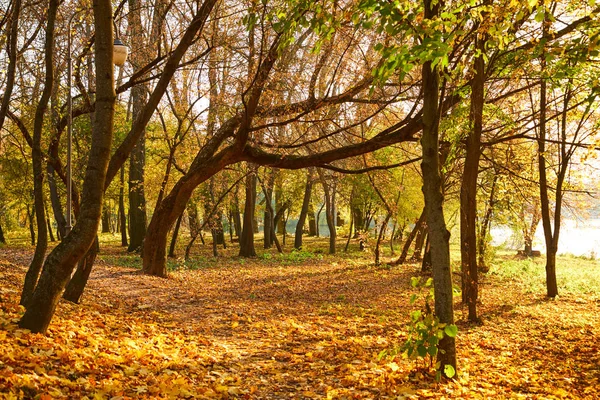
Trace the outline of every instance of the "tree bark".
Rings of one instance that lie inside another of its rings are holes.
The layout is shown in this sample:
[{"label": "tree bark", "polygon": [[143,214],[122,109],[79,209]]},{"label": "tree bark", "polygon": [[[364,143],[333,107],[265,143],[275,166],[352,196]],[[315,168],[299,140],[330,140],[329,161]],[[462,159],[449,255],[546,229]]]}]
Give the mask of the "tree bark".
[{"label": "tree bark", "polygon": [[173,258],[175,257],[175,251],[177,239],[179,232],[181,223],[183,216],[183,212],[177,219],[173,233],[170,244],[169,249],[168,257]]},{"label": "tree bark", "polygon": [[484,217],[481,223],[479,231],[478,244],[478,268],[483,271],[487,272],[488,268],[485,260],[487,249],[487,235],[489,231],[493,212],[495,204],[495,194],[498,175],[496,174],[493,179],[489,197],[486,207]]},{"label": "tree bark", "polygon": [[[81,206],[77,221],[70,234],[59,243],[47,257],[38,283],[34,292],[29,306],[19,322],[19,326],[37,333],[46,331],[54,314],[60,295],[65,287],[76,264],[93,243],[100,220],[107,169],[112,139],[115,94],[113,78],[112,51],[113,46],[112,23],[112,9],[110,0],[97,0],[93,2],[95,33],[96,100],[96,116],[92,132],[90,152],[83,185]],[[57,2],[51,1],[52,7],[58,7]]]},{"label": "tree bark", "polygon": [[45,63],[45,77],[44,88],[35,113],[32,152],[32,160],[34,184],[34,204],[38,236],[34,256],[26,274],[20,304],[26,307],[29,306],[46,254],[48,243],[48,234],[45,215],[43,181],[44,183],[44,173],[41,146],[44,124],[44,117],[53,88],[54,80],[54,65],[53,61],[54,47],[54,34],[55,24],[58,7],[58,0],[50,0],[48,8],[44,59]]},{"label": "tree bark", "polygon": [[[246,177],[246,196],[243,219],[242,234],[240,238],[240,249],[239,256],[244,257],[253,257],[257,255],[254,247],[254,230],[253,226],[254,222],[254,216],[256,197],[256,176],[254,171]],[[255,169],[254,165],[247,168]]]},{"label": "tree bark", "polygon": [[124,166],[120,170],[120,177],[119,200],[119,218],[121,238],[121,247],[128,247],[127,226],[127,219],[125,211],[124,192]]},{"label": "tree bark", "polygon": [[263,190],[265,197],[264,224],[264,249],[268,249],[271,248],[274,242],[274,238],[273,238],[275,231],[273,209],[272,203],[273,195],[273,191],[275,183],[275,169],[270,169],[267,180],[266,185],[263,185]]},{"label": "tree bark", "polygon": [[335,182],[331,186],[327,181],[324,172],[320,169],[318,169],[320,180],[323,187],[325,200],[325,207],[326,221],[328,226],[329,232],[329,254],[336,254],[336,243],[337,235],[335,223],[335,191],[336,193]]},{"label": "tree bark", "polygon": [[317,223],[315,217],[315,213],[313,204],[311,199],[309,203],[308,213],[308,217],[309,231],[308,236],[315,237],[313,236],[318,236],[317,232]]},{"label": "tree bark", "polygon": [[8,57],[8,67],[6,71],[6,82],[4,86],[4,91],[0,105],[0,130],[1,130],[7,114],[14,85],[17,61],[19,29],[19,21],[21,10],[22,0],[13,0],[9,18],[10,27],[8,31],[7,49]]},{"label": "tree bark", "polygon": [[[128,252],[139,251],[143,243],[147,223],[144,176],[145,164],[145,126],[140,132],[139,136],[129,156],[129,177],[128,181],[129,195],[129,230],[130,234]],[[141,2],[137,0],[128,0],[129,4],[128,24],[133,38],[143,41],[144,33],[141,17]],[[143,84],[138,84],[131,88],[132,104],[132,118],[135,122],[143,111],[147,102],[146,89]],[[144,51],[132,52],[130,59],[134,74],[148,62],[149,53]]]},{"label": "tree bark", "polygon": [[49,214],[46,203],[44,205],[45,211],[45,215],[47,224],[47,228],[50,240],[50,242],[55,242],[55,239],[53,233],[51,222]]},{"label": "tree bark", "polygon": [[62,209],[54,175],[55,175],[54,168],[49,164],[47,164],[47,169],[48,183],[50,191],[50,197],[52,209],[55,221],[57,222],[58,229],[61,241],[66,235],[66,221]]},{"label": "tree bark", "polygon": [[306,219],[309,212],[309,207],[311,198],[313,181],[312,172],[309,168],[307,175],[307,181],[305,186],[305,190],[301,210],[295,231],[294,248],[301,249],[302,247],[303,232]]},{"label": "tree bark", "polygon": [[479,169],[479,163],[481,148],[481,138],[483,127],[484,86],[485,80],[485,62],[483,56],[485,49],[485,37],[475,36],[475,47],[482,53],[475,58],[474,65],[475,76],[471,82],[470,128],[466,143],[466,155],[460,193],[460,219],[461,251],[462,283],[463,302],[468,305],[468,319],[473,322],[479,322],[477,311],[478,287],[477,244],[477,185]]},{"label": "tree bark", "polygon": [[[542,223],[546,246],[546,276],[547,296],[552,299],[558,295],[558,291],[556,273],[556,257],[558,241],[558,233],[557,229],[560,225],[555,224],[555,231],[553,234],[551,220],[548,187],[548,182],[546,168],[546,147],[547,91],[546,66],[545,49],[543,49],[541,58],[540,97],[539,129],[538,146],[538,165],[540,184],[540,198]],[[549,21],[546,14],[543,24],[543,36],[547,37]],[[560,209],[560,188],[557,187],[555,212]],[[560,221],[560,211],[559,214],[554,216],[555,220]]]},{"label": "tree bark", "polygon": [[66,287],[63,297],[66,300],[76,304],[80,303],[83,294],[93,267],[96,258],[99,251],[99,242],[97,236],[94,242],[85,255],[79,262],[76,270]]},{"label": "tree bark", "polygon": [[[423,156],[421,165],[423,176],[423,191],[425,202],[426,218],[429,231],[431,247],[431,257],[434,283],[435,313],[441,322],[447,324],[454,324],[453,299],[453,289],[450,262],[449,242],[450,234],[446,227],[443,209],[443,190],[439,159],[439,77],[433,66],[431,61],[426,61],[422,67],[423,101],[423,132],[421,141]],[[438,345],[438,351],[437,360],[439,364],[439,371],[445,375],[445,366],[450,364],[456,371],[456,357],[455,338],[444,335]],[[432,0],[424,0],[424,19],[431,19],[438,15],[440,3],[436,3]]]}]

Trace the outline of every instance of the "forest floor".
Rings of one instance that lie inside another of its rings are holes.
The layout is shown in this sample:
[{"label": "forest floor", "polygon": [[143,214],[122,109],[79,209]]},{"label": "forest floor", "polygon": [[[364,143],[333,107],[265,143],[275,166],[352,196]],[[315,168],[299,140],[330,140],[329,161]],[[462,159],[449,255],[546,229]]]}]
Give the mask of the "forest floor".
[{"label": "forest floor", "polygon": [[23,310],[17,305],[24,275],[32,254],[31,247],[0,247],[0,398],[71,399],[195,398],[288,399],[418,399],[422,398],[471,399],[600,399],[600,262],[570,258],[560,264],[561,296],[554,300],[545,299],[543,285],[543,261],[519,260],[511,255],[498,256],[489,273],[482,277],[480,313],[482,324],[466,323],[466,310],[456,297],[458,373],[456,380],[438,383],[424,363],[401,356],[379,358],[381,352],[399,346],[405,341],[410,312],[423,304],[410,305],[409,299],[414,292],[409,279],[420,274],[417,264],[376,267],[365,253],[342,253],[335,257],[317,252],[265,253],[254,259],[241,259],[226,251],[221,257],[197,256],[193,264],[174,259],[171,263],[174,269],[166,280],[140,274],[139,257],[126,254],[123,249],[110,244],[102,249],[80,306],[62,301],[46,335],[32,334],[15,326]]}]

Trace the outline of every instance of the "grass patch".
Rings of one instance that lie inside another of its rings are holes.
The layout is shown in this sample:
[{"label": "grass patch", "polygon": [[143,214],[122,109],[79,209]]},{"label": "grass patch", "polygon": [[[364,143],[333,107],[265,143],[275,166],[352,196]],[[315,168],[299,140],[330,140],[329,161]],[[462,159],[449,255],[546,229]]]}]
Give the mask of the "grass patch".
[{"label": "grass patch", "polygon": [[[559,255],[557,259],[556,272],[560,294],[570,293],[576,295],[598,295],[600,291],[600,283],[597,279],[600,269],[600,261],[569,255]],[[494,260],[490,269],[490,274],[497,276],[504,280],[517,282],[523,286],[528,293],[545,291],[546,284],[545,257],[531,258],[522,258],[512,255],[498,255]]]}]

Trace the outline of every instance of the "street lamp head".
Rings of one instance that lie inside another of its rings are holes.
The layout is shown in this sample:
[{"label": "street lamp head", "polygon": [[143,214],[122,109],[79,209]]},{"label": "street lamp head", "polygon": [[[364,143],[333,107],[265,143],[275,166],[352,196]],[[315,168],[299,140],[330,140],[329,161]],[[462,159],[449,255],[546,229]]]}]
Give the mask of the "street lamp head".
[{"label": "street lamp head", "polygon": [[114,42],[113,51],[113,62],[115,65],[120,67],[124,65],[128,55],[128,48],[119,38],[115,38]]}]

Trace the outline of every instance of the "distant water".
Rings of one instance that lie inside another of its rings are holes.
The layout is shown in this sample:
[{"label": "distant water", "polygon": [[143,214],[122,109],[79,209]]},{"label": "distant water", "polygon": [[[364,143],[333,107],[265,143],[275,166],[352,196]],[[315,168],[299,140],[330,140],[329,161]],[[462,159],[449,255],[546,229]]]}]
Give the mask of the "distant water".
[{"label": "distant water", "polygon": [[[590,219],[585,221],[568,219],[562,221],[559,239],[558,254],[571,254],[577,256],[583,256],[595,258],[600,258],[600,219]],[[507,226],[497,226],[491,228],[492,242],[495,246],[503,245],[509,248],[518,249],[523,249],[523,242],[515,240],[513,233]],[[535,234],[533,246],[534,250],[539,250],[545,253],[545,244],[542,224],[540,223]]]}]

